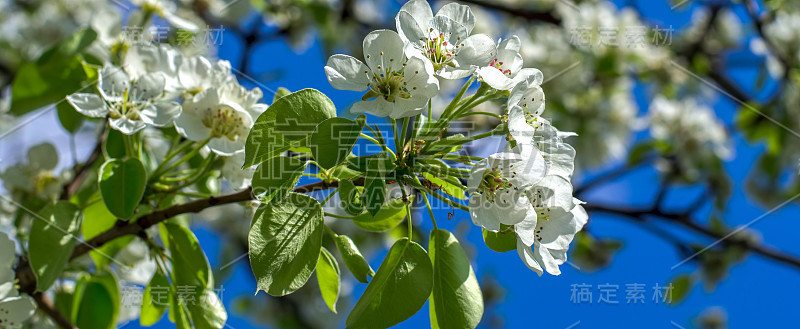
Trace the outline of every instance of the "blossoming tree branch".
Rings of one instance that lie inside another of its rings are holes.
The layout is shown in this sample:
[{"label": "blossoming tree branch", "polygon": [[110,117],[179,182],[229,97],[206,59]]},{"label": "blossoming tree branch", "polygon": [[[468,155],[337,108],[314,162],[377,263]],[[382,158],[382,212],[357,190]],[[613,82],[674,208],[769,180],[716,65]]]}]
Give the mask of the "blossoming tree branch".
[{"label": "blossoming tree branch", "polygon": [[[27,159],[6,168],[0,176],[8,193],[0,201],[0,328],[113,328],[132,319],[147,327],[166,320],[181,328],[224,328],[228,320],[220,286],[230,265],[248,261],[257,298],[270,295],[289,306],[280,310],[302,327],[330,327],[327,315],[343,313],[347,328],[388,328],[404,322],[428,304],[431,328],[476,328],[488,304],[459,233],[438,227],[443,220],[463,219],[482,232],[484,247],[498,253],[517,252],[523,266],[540,276],[560,275],[564,263],[589,271],[608,265],[621,243],[593,236],[588,230],[589,214],[607,213],[631,220],[674,245],[680,254],[701,265],[702,280],[712,286],[750,252],[800,269],[800,258],[761,244],[749,230],[728,228],[720,218],[731,189],[722,161],[731,157],[730,130],[704,101],[704,84],[742,104],[735,123],[748,139],[768,144],[749,186],[764,204],[775,205],[797,192],[797,180],[781,181],[798,159],[778,150],[792,148],[798,98],[782,90],[797,90],[797,32],[787,27],[800,20],[797,13],[760,14],[754,1],[744,1],[757,35],[749,48],[767,60],[762,75],[780,81],[782,89],[761,105],[726,75],[722,52],[735,46],[742,28],[729,6],[714,3],[697,16],[671,49],[640,41],[645,36],[667,41],[660,28],[648,29],[632,9],[618,10],[604,1],[562,1],[527,7],[523,1],[466,0],[441,5],[435,13],[426,0],[407,0],[387,26],[362,2],[343,0],[339,7],[324,1],[133,0],[125,25],[116,8],[97,0],[51,1],[32,7],[0,4],[28,18],[32,31],[42,30],[54,40],[13,35],[14,55],[0,61],[0,80],[11,101],[0,103],[2,121],[54,104],[61,125],[74,136],[89,126],[96,145],[87,159],[55,175],[63,151],[46,142],[26,150]],[[316,72],[343,96],[361,96],[352,106],[337,108],[329,96],[315,89],[273,91],[250,86],[251,54],[260,41],[279,37],[300,48],[310,29],[333,50],[348,42],[356,44],[350,54],[333,54]],[[647,165],[657,168],[661,182],[651,205],[631,207],[580,201],[590,191]],[[220,249],[246,252],[214,269],[190,226],[198,212],[233,243]],[[236,66],[192,46],[215,41],[214,30],[200,26],[227,26],[243,40],[242,58]],[[702,185],[705,192],[683,209],[666,209],[663,202],[671,186]],[[651,225],[655,218],[724,243],[704,248]],[[632,77],[653,82],[656,90],[645,118],[637,118]],[[573,173],[622,159],[623,165],[573,187]],[[248,30],[239,25],[253,9],[277,27],[273,35],[264,33],[261,19]],[[66,10],[70,22],[60,31],[46,30],[50,14]],[[698,209],[712,203],[714,215],[707,225],[693,218]],[[635,145],[627,145],[632,133],[644,125],[652,138]],[[376,269],[367,261],[383,241],[388,249]],[[674,279],[685,295],[697,276],[680,275]],[[320,300],[328,307],[311,319],[307,299]],[[136,307],[130,307],[130,286],[143,286]],[[616,48],[598,31],[617,30]],[[352,296],[350,277],[365,288],[361,296]],[[162,27],[175,29],[163,36],[141,34]],[[503,146],[489,152],[492,142],[500,140]]]}]

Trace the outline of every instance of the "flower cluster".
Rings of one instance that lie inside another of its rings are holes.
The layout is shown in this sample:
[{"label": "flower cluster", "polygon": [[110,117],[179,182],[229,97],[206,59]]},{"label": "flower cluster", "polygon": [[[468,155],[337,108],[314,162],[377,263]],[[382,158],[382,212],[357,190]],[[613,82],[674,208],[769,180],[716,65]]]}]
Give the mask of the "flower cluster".
[{"label": "flower cluster", "polygon": [[[431,99],[440,93],[440,83],[471,77],[482,83],[476,95],[508,95],[503,118],[511,142],[504,151],[489,156],[474,165],[467,181],[470,213],[473,223],[491,232],[516,232],[518,254],[526,264],[540,275],[545,271],[555,275],[560,274],[559,265],[566,261],[566,252],[573,237],[586,223],[588,216],[581,206],[582,202],[572,197],[571,177],[574,168],[575,150],[562,139],[570,134],[560,132],[541,116],[545,107],[545,95],[541,86],[544,76],[538,69],[524,68],[521,38],[514,36],[494,43],[487,35],[471,33],[475,25],[475,17],[469,7],[453,3],[445,5],[434,15],[426,0],[411,0],[403,6],[396,17],[397,31],[379,30],[368,34],[363,43],[365,63],[349,55],[332,55],[324,69],[332,86],[340,90],[366,91],[361,101],[353,105],[352,111],[397,119],[417,115],[434,104]],[[440,112],[445,120],[452,113],[446,109]]]},{"label": "flower cluster", "polygon": [[259,102],[263,95],[259,87],[249,90],[239,84],[227,61],[221,60],[214,63],[202,56],[188,57],[166,45],[132,45],[123,58],[121,66],[109,64],[98,70],[98,93],[76,93],[68,96],[67,100],[79,112],[89,117],[107,118],[110,126],[126,135],[134,135],[147,127],[168,128],[174,125],[176,131],[188,140],[203,143],[210,152],[223,157],[233,157],[231,161],[240,162],[237,166],[224,166],[223,173],[236,189],[248,186],[252,173],[241,169],[245,140],[257,117],[268,107]]},{"label": "flower cluster", "polygon": [[12,267],[16,257],[15,253],[16,247],[15,242],[8,237],[5,233],[0,232],[0,324],[4,328],[21,328],[23,323],[34,315],[35,309],[35,305],[32,298],[25,296],[20,296],[15,280],[15,274]]}]

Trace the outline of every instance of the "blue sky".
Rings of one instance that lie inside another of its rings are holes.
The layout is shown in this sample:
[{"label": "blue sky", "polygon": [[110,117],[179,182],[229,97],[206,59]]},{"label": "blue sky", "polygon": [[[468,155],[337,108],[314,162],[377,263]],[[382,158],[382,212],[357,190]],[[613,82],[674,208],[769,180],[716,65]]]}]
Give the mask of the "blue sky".
[{"label": "blue sky", "polygon": [[[800,320],[794,297],[800,294],[797,270],[751,254],[743,263],[732,268],[727,279],[723,280],[712,293],[697,285],[685,301],[677,306],[652,301],[652,286],[666,284],[676,275],[695,272],[696,266],[691,262],[671,270],[682,258],[671,245],[638,226],[620,218],[591,213],[591,231],[596,237],[621,239],[626,243],[609,267],[591,274],[583,273],[565,265],[561,276],[538,276],[524,266],[515,252],[499,254],[483,246],[480,230],[471,225],[463,245],[471,244],[475,252],[474,266],[478,277],[492,276],[508,290],[504,301],[493,310],[505,319],[506,328],[633,328],[693,328],[692,319],[708,307],[720,306],[726,311],[730,328],[758,328],[785,327]],[[358,93],[334,90],[328,83],[322,69],[327,58],[316,41],[302,53],[296,53],[279,40],[257,46],[251,59],[251,76],[258,77],[260,73],[281,72],[281,78],[276,81],[263,81],[264,85],[274,90],[281,86],[294,90],[316,88],[330,96],[340,110],[361,98]],[[734,135],[735,158],[725,164],[735,187],[725,215],[725,222],[733,226],[747,223],[768,211],[745,194],[743,182],[764,146],[747,144],[740,135]],[[649,200],[656,191],[657,174],[652,168],[645,168],[594,191],[584,201],[607,204],[640,204]],[[759,231],[765,244],[800,256],[800,246],[795,235],[800,226],[795,220],[800,213],[797,205],[790,205],[756,222],[751,228]],[[229,311],[228,325],[235,329],[261,327],[244,316],[233,312],[233,304],[237,296],[255,293],[255,282],[245,262],[239,262],[224,287],[223,299]],[[690,19],[692,5],[673,13],[665,1],[639,1],[648,22],[672,25],[678,29]],[[196,232],[214,267],[219,265],[216,260],[220,241],[213,233],[199,226]],[[231,35],[226,35],[219,57],[230,60],[237,68],[242,44]],[[26,129],[16,133],[14,140],[31,146],[44,139],[58,140],[58,133],[38,134],[36,129]],[[570,301],[573,284],[592,285],[594,303],[575,304]],[[627,305],[625,284],[645,284],[645,304]],[[686,204],[700,191],[692,188],[681,188],[669,193],[667,201],[672,205]],[[737,109],[734,102],[721,96],[713,105],[719,116],[728,123]],[[604,284],[618,285],[616,305],[598,304],[599,286]],[[426,305],[420,312],[396,328],[413,328],[430,327]],[[748,83],[755,81],[755,70],[743,68],[728,73],[747,90],[753,89]],[[683,237],[706,244],[714,241],[656,222],[659,226]],[[458,212],[452,221],[440,220],[440,227],[453,230],[459,222],[469,222],[468,213]],[[648,90],[640,85],[636,95],[640,108],[647,108]],[[3,158],[13,158],[19,148],[7,144],[2,147]],[[385,250],[369,260],[377,270]],[[43,125],[53,125],[54,116],[49,115],[39,119]],[[169,328],[173,326],[165,317],[155,328]],[[577,178],[576,186],[581,181],[597,173],[589,173]],[[437,218],[447,218],[446,211],[438,211]],[[362,284],[354,288],[359,295],[366,286]],[[58,148],[66,150],[65,140],[61,138]],[[264,90],[266,100],[271,100],[271,92]],[[81,146],[78,153],[85,154],[90,151]],[[130,323],[127,328],[135,328],[139,323]],[[62,165],[70,156],[63,154]],[[431,228],[427,220],[422,226]],[[270,298],[262,293],[258,298]],[[561,83],[556,79],[548,83]]]}]

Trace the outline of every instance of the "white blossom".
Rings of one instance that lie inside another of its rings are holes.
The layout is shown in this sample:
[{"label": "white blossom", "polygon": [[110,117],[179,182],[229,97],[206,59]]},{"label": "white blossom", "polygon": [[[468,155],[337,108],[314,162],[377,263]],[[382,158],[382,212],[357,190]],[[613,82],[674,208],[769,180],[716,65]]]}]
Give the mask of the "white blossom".
[{"label": "white blossom", "polygon": [[[531,68],[523,68],[523,59],[520,53],[521,42],[518,36],[515,35],[508,39],[500,41],[497,46],[494,59],[490,61],[489,65],[479,68],[477,72],[481,79],[490,86],[495,89],[502,90],[510,90],[521,82],[526,80],[533,76],[542,75],[539,70]],[[536,79],[541,81],[541,78]]]},{"label": "white blossom", "polygon": [[198,32],[199,28],[196,24],[186,19],[181,17],[176,14],[177,8],[174,2],[167,0],[130,0],[135,5],[141,8],[145,14],[154,13],[167,21],[170,25],[191,32]]},{"label": "white blossom", "polygon": [[242,168],[245,161],[245,155],[244,151],[240,151],[228,157],[226,157],[222,169],[222,175],[229,183],[232,189],[237,190],[243,190],[250,186],[256,169],[256,167]]},{"label": "white blossom", "polygon": [[15,252],[16,248],[15,243],[5,233],[0,233],[0,324],[4,328],[21,328],[24,322],[34,315],[35,309],[35,305],[32,299],[27,296],[19,296],[18,288],[15,282],[15,273],[12,267],[16,256]]},{"label": "white blossom", "polygon": [[482,34],[470,35],[475,25],[475,18],[469,6],[453,3],[445,4],[434,17],[429,3],[424,0],[411,0],[402,7],[396,17],[397,30],[402,40],[411,46],[406,50],[412,55],[420,55],[430,60],[437,75],[447,79],[459,79],[471,75],[478,67],[488,65],[494,56],[495,46],[492,40],[487,36]]},{"label": "white blossom", "polygon": [[125,134],[130,135],[142,130],[148,125],[160,127],[170,125],[181,112],[181,106],[176,102],[162,100],[165,83],[164,74],[160,72],[143,74],[137,78],[133,79],[123,70],[115,66],[107,65],[98,72],[98,89],[101,95],[89,93],[77,93],[67,96],[67,100],[77,111],[86,116],[98,118],[108,117],[109,123],[113,128]]},{"label": "white blossom", "polygon": [[428,101],[439,92],[439,84],[433,73],[434,69],[430,61],[418,56],[406,57],[403,42],[396,32],[388,30],[378,30],[370,33],[364,38],[363,47],[366,64],[350,56],[338,54],[330,57],[325,68],[328,79],[333,87],[340,90],[367,91],[360,101],[353,105],[352,113],[368,113],[382,117],[402,118],[418,114],[425,108]]},{"label": "white blossom", "polygon": [[230,156],[244,149],[246,139],[257,117],[267,109],[267,105],[258,103],[262,96],[262,91],[258,87],[250,91],[239,85],[236,79],[231,79],[221,86],[208,88],[185,100],[183,106],[183,111],[175,122],[176,130],[185,137],[194,141],[203,141],[209,139],[208,146],[216,154],[224,156]]}]

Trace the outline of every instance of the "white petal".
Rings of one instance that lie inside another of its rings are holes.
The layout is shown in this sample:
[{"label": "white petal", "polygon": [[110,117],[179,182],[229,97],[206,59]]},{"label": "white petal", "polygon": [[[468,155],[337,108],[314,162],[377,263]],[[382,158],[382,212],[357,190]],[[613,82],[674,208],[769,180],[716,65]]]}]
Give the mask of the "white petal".
[{"label": "white petal", "polygon": [[492,214],[489,208],[492,204],[481,194],[474,194],[470,197],[469,204],[469,210],[473,223],[489,231],[496,232],[500,230],[500,223],[494,214]]},{"label": "white petal", "polygon": [[188,139],[194,141],[202,141],[210,137],[211,130],[202,123],[198,113],[187,111],[184,110],[181,114],[175,121],[175,127],[177,132]]},{"label": "white petal", "polygon": [[0,300],[4,300],[8,298],[20,296],[15,286],[15,275],[14,271],[9,268],[5,268],[0,270],[0,276],[2,276],[4,283],[0,283]]},{"label": "white petal", "polygon": [[75,93],[67,96],[67,101],[79,112],[84,115],[97,118],[106,116],[109,111],[105,103],[101,97],[95,94],[83,93]]},{"label": "white petal", "polygon": [[477,67],[487,66],[495,56],[495,46],[493,42],[488,36],[481,34],[473,35],[462,41],[463,46],[460,47],[456,57],[458,64],[458,68],[446,67],[446,70],[464,71],[454,75],[460,75],[459,79],[465,77],[474,72]]},{"label": "white petal", "polygon": [[517,249],[519,256],[528,267],[535,272],[540,276],[543,274],[543,270],[541,266],[534,257],[534,253],[532,252],[531,247],[526,246],[518,237],[517,242]]},{"label": "white petal", "polygon": [[224,156],[229,156],[243,150],[245,146],[245,138],[241,138],[235,141],[223,137],[221,138],[214,138],[208,143],[208,147],[213,151],[218,154]]},{"label": "white petal", "polygon": [[194,56],[183,61],[178,71],[178,75],[181,86],[186,89],[201,88],[206,87],[206,84],[210,82],[212,71],[212,65],[204,56]]},{"label": "white petal", "polygon": [[130,88],[130,77],[121,69],[117,67],[109,65],[105,65],[102,69],[98,71],[98,89],[103,97],[105,99],[109,101],[121,101],[124,92]]},{"label": "white petal", "polygon": [[127,135],[131,135],[145,128],[146,124],[140,120],[131,120],[124,116],[116,119],[109,119],[109,122],[112,127],[113,128]]},{"label": "white petal", "polygon": [[531,198],[533,203],[539,214],[554,220],[566,215],[574,208],[574,204],[572,196],[572,187],[571,183],[562,177],[553,175],[549,175],[540,180],[533,189]]},{"label": "white petal", "polygon": [[[16,247],[14,242],[4,233],[0,232],[0,268],[11,268],[12,265],[16,257],[15,254]],[[2,279],[0,283],[3,283]]]},{"label": "white petal", "polygon": [[[412,0],[405,3],[401,8],[395,20],[398,21],[401,13],[404,13],[408,15],[407,17],[413,19],[418,27],[421,29],[425,29],[433,18],[433,14],[432,10],[430,6],[426,0]],[[398,31],[401,31],[399,24],[397,25]]]},{"label": "white petal", "polygon": [[131,101],[136,102],[147,101],[158,98],[163,93],[165,85],[165,79],[164,74],[160,72],[148,73],[141,76],[132,84],[129,97]]},{"label": "white petal", "polygon": [[351,108],[351,113],[366,113],[374,115],[380,117],[384,117],[389,116],[392,112],[393,108],[392,104],[386,101],[381,97],[378,97],[373,100],[356,102]]},{"label": "white petal", "polygon": [[457,46],[461,46],[462,41],[468,37],[469,33],[468,29],[463,25],[447,17],[436,15],[431,23],[429,27],[444,34],[447,39],[446,40],[450,45]]},{"label": "white petal", "polygon": [[30,297],[25,296],[23,297],[14,297],[3,300],[0,304],[0,322],[4,326],[9,325],[7,326],[14,327],[21,326],[20,324],[33,316],[36,308],[34,302]]},{"label": "white petal", "polygon": [[485,158],[476,163],[472,168],[470,172],[470,175],[467,181],[467,193],[471,195],[475,192],[480,185],[483,180],[484,173],[489,169],[489,159]]},{"label": "white petal", "polygon": [[439,90],[439,81],[433,74],[433,66],[429,60],[415,56],[408,59],[405,69],[405,75],[404,82],[407,83],[406,87],[411,95],[414,97],[422,97],[428,99],[438,94]]},{"label": "white petal", "polygon": [[498,44],[498,50],[510,50],[514,52],[518,53],[521,47],[521,42],[519,37],[515,35],[514,35],[510,38],[506,39],[502,41]]},{"label": "white petal", "polygon": [[519,240],[523,242],[527,246],[532,246],[535,241],[535,230],[537,226],[537,221],[538,217],[535,211],[530,211],[527,215],[524,220],[514,225],[514,228]]},{"label": "white petal", "polygon": [[419,24],[409,12],[400,10],[396,17],[396,26],[398,33],[403,41],[407,43],[416,45],[420,47],[424,45],[424,39],[426,39],[426,33],[422,30],[428,26],[427,22],[422,25]]},{"label": "white petal", "polygon": [[413,116],[421,113],[422,111],[427,109],[427,105],[428,97],[412,97],[407,99],[401,98],[395,100],[392,111],[390,114],[390,118],[397,119],[404,118]]},{"label": "white petal", "polygon": [[534,244],[533,249],[533,254],[538,263],[540,263],[549,274],[554,275],[560,275],[559,263],[552,255],[548,249],[538,244]]},{"label": "white petal", "polygon": [[197,32],[201,29],[194,23],[186,19],[180,17],[174,14],[168,12],[164,12],[164,19],[168,21],[171,25],[180,29],[190,32]]},{"label": "white petal", "polygon": [[461,5],[456,3],[448,3],[441,8],[437,13],[436,16],[441,16],[446,17],[458,23],[466,28],[466,36],[470,33],[474,27],[475,23],[475,18],[469,6],[465,5]]},{"label": "white petal", "polygon": [[377,30],[368,34],[364,39],[363,44],[364,56],[367,65],[373,71],[378,74],[382,74],[387,68],[398,72],[402,69],[405,58],[404,53],[404,44],[401,38],[396,32],[389,30]]},{"label": "white petal", "polygon": [[499,90],[511,90],[514,86],[514,81],[495,67],[482,67],[478,70],[478,74],[483,81],[493,88]]},{"label": "white petal", "polygon": [[522,109],[518,106],[514,106],[509,110],[508,119],[508,128],[509,132],[518,143],[531,143],[535,132],[534,127],[527,123],[527,120]]},{"label": "white petal", "polygon": [[340,90],[363,91],[367,89],[370,82],[369,74],[371,73],[368,67],[356,58],[346,55],[332,55],[328,60],[324,69],[330,84],[335,88]]},{"label": "white petal", "polygon": [[166,126],[174,122],[174,121],[181,113],[181,106],[176,102],[157,102],[145,107],[140,113],[142,120],[148,124],[160,127]]}]

